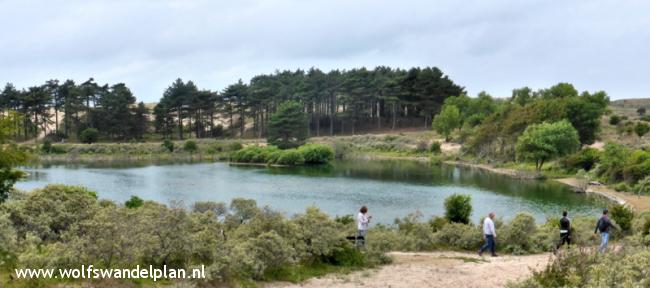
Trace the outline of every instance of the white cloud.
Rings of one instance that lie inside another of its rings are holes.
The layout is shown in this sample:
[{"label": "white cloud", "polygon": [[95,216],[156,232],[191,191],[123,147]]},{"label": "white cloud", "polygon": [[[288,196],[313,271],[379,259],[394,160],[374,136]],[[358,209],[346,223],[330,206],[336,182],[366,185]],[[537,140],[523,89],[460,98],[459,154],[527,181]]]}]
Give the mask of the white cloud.
[{"label": "white cloud", "polygon": [[271,73],[275,70],[318,67],[324,70],[383,65],[406,68],[413,66],[438,66],[472,94],[485,90],[497,96],[508,96],[512,88],[528,85],[538,89],[562,81],[572,82],[581,90],[605,90],[614,98],[646,97],[650,87],[646,71],[650,64],[647,50],[650,45],[650,1],[396,1],[362,0],[180,1],[0,1],[0,26],[4,28],[0,42],[0,82],[12,82],[21,87],[37,84],[51,78],[83,80],[93,76],[100,83],[126,82],[138,98],[148,102],[156,101],[172,80],[178,77],[194,80],[201,88],[220,89],[240,78],[246,81],[255,74]]}]

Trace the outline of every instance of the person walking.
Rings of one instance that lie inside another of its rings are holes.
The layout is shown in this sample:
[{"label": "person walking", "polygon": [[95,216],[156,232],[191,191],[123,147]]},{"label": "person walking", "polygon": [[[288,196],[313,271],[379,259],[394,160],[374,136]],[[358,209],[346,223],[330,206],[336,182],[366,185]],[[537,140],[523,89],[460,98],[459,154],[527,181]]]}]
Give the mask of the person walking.
[{"label": "person walking", "polygon": [[370,220],[371,220],[372,216],[368,215],[368,209],[366,206],[362,206],[357,216],[357,221],[358,233],[356,238],[355,241],[356,246],[359,247],[365,246],[366,234]]},{"label": "person walking", "polygon": [[609,239],[610,232],[610,228],[614,226],[608,216],[608,210],[604,208],[602,215],[597,222],[594,234],[595,236],[599,231],[601,235],[601,243],[598,250],[600,253],[604,253],[607,247]]},{"label": "person walking", "polygon": [[570,246],[571,244],[571,240],[570,236],[571,230],[571,226],[570,221],[567,216],[568,215],[567,211],[563,211],[562,215],[564,216],[560,219],[560,240],[556,247],[557,251],[561,246],[565,244],[565,243]]},{"label": "person walking", "polygon": [[482,246],[480,250],[478,251],[478,255],[481,256],[483,252],[489,249],[491,253],[491,256],[496,257],[495,248],[495,244],[496,232],[493,220],[495,219],[496,215],[493,211],[483,220],[483,227],[484,239],[486,240],[486,244]]}]

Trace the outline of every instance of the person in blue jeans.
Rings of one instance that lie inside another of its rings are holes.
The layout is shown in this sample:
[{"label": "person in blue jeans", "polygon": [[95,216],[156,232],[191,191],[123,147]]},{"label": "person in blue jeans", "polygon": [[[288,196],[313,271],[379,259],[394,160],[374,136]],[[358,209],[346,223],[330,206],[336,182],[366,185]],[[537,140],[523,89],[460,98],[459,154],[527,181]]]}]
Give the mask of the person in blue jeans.
[{"label": "person in blue jeans", "polygon": [[597,223],[595,228],[594,235],[596,235],[599,231],[601,235],[601,243],[598,250],[600,253],[604,253],[607,247],[609,239],[610,231],[611,227],[614,227],[611,221],[608,216],[608,210],[604,208],[603,215],[599,219]]},{"label": "person in blue jeans", "polygon": [[493,212],[491,212],[488,217],[484,218],[483,225],[484,239],[486,240],[486,244],[482,246],[480,250],[478,251],[478,255],[481,256],[483,252],[489,249],[493,257],[497,256],[495,252],[495,243],[496,233],[494,223],[493,221],[497,215]]}]

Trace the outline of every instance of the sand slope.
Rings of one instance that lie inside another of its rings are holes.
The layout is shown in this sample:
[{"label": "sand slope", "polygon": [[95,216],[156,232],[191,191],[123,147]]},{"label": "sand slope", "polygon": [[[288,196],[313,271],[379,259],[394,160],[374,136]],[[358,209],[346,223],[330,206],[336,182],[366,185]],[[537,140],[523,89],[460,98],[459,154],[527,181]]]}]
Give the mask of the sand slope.
[{"label": "sand slope", "polygon": [[357,272],[347,275],[329,275],[322,278],[313,279],[300,284],[274,283],[265,287],[389,287],[393,288],[404,287],[503,287],[510,281],[522,280],[530,276],[532,269],[542,270],[551,259],[549,253],[543,254],[520,256],[485,257],[481,258],[474,254],[454,252],[408,253],[394,252],[389,254],[394,258],[394,263],[371,270]]}]

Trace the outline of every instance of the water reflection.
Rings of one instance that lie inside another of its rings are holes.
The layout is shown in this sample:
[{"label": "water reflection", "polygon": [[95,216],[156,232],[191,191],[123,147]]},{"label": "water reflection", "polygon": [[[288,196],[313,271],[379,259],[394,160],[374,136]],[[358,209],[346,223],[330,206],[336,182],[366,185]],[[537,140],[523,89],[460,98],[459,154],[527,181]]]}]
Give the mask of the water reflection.
[{"label": "water reflection", "polygon": [[352,214],[362,205],[368,205],[377,221],[391,224],[394,218],[402,217],[419,209],[426,216],[443,214],[443,199],[456,192],[471,194],[474,207],[473,219],[477,220],[491,210],[507,218],[523,211],[533,214],[540,222],[548,215],[555,215],[564,209],[569,209],[574,214],[597,213],[600,203],[592,198],[573,193],[565,186],[554,182],[517,180],[481,170],[446,166],[434,166],[413,161],[339,161],[323,166],[306,166],[287,168],[272,168],[244,166],[230,166],[226,163],[187,163],[168,165],[143,161],[135,162],[75,164],[77,165],[51,163],[25,168],[31,176],[17,184],[17,188],[27,190],[54,183],[86,186],[98,192],[100,197],[122,202],[134,194],[145,199],[166,202],[173,200],[182,200],[188,205],[196,201],[214,200],[227,202],[236,197],[256,199],[260,205],[268,205],[289,215],[301,212],[309,205],[315,205],[332,215]]}]

